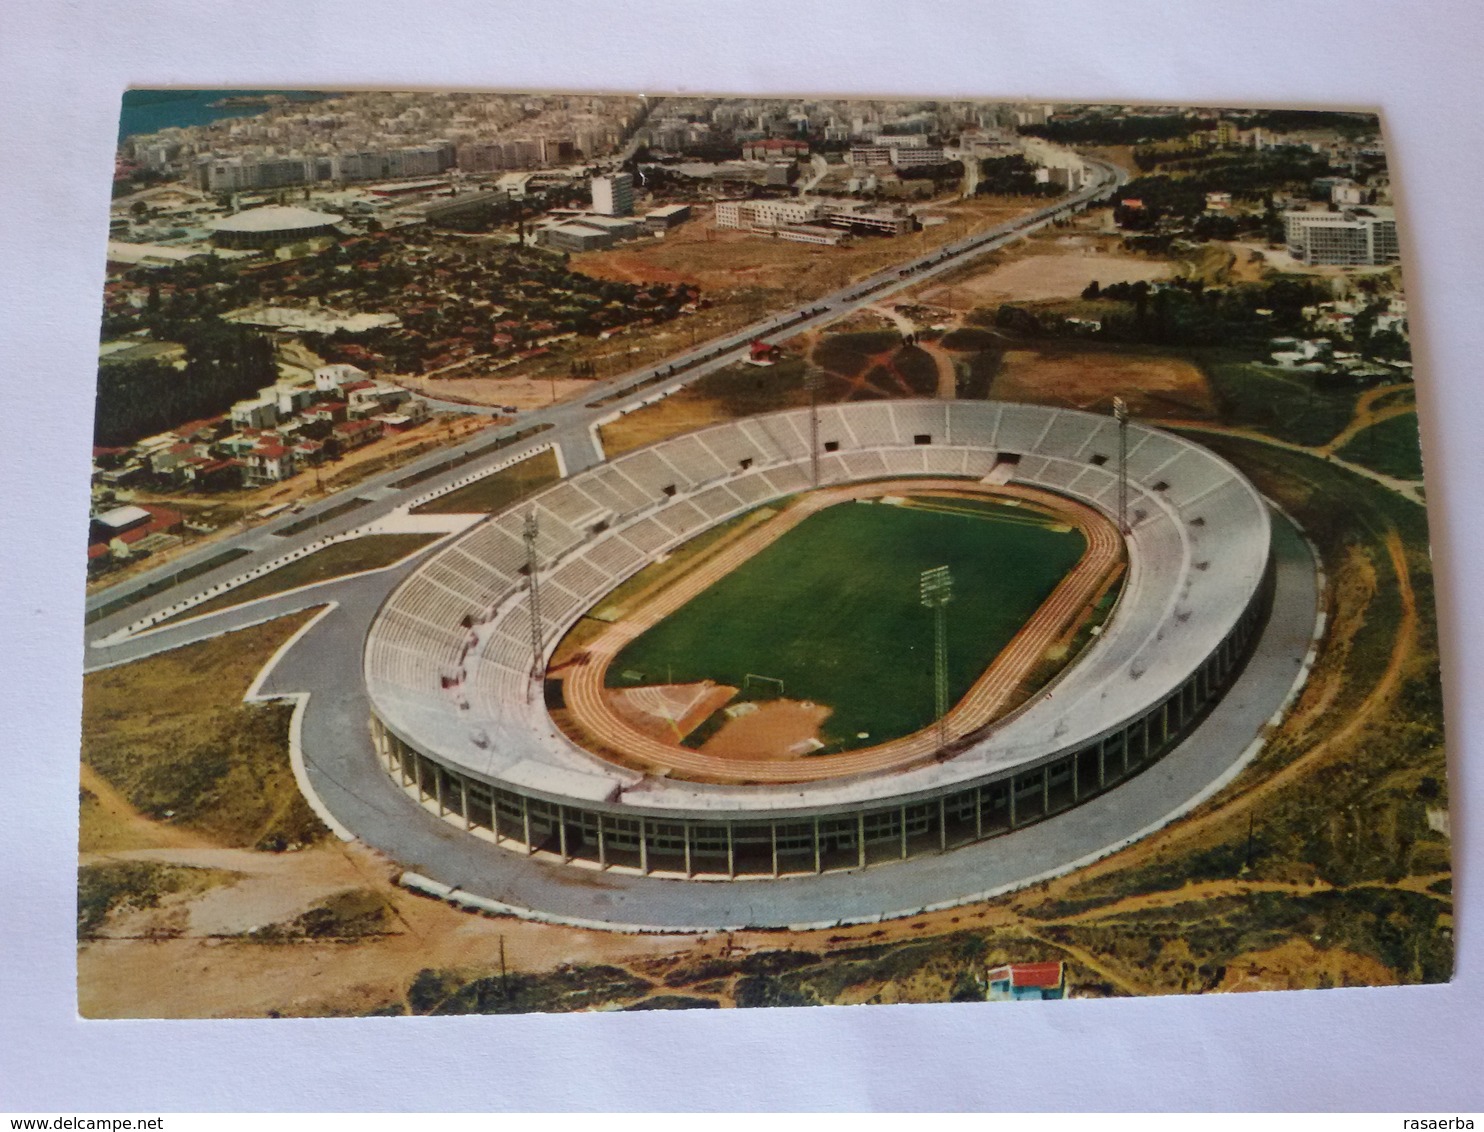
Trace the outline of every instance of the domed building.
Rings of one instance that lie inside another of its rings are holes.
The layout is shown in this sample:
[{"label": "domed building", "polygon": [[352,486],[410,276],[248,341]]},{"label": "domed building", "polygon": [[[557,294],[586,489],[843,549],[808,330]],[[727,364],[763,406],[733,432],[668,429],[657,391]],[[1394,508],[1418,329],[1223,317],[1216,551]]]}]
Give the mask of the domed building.
[{"label": "domed building", "polygon": [[264,206],[243,211],[213,222],[209,226],[213,232],[213,242],[220,247],[239,249],[271,248],[315,237],[335,234],[335,226],[343,220],[342,216],[298,207]]}]

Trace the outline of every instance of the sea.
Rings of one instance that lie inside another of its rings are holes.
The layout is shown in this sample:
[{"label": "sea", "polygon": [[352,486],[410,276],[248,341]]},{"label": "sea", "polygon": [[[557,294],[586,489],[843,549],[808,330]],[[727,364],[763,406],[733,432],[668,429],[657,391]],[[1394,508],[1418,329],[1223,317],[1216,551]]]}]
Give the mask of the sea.
[{"label": "sea", "polygon": [[282,94],[293,100],[314,101],[327,96],[328,92],[299,91],[229,90],[222,89],[198,90],[171,89],[165,90],[131,89],[123,93],[118,136],[120,142],[133,135],[152,133],[165,128],[204,125],[221,119],[252,116],[263,112],[263,106],[218,106],[213,104],[232,97],[258,97],[270,94]]}]

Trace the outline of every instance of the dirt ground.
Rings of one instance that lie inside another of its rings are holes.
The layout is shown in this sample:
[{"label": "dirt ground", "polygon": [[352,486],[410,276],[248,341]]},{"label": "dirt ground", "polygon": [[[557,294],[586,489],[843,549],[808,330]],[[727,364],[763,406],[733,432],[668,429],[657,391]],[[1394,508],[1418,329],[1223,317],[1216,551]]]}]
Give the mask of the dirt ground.
[{"label": "dirt ground", "polygon": [[943,287],[925,290],[922,297],[928,301],[964,310],[993,305],[1003,301],[1036,301],[1078,297],[1091,281],[1096,280],[1102,287],[1117,282],[1153,281],[1170,277],[1173,266],[1170,262],[1103,251],[1090,239],[1085,243],[1050,254],[1036,254],[995,266],[972,278]]},{"label": "dirt ground", "polygon": [[697,208],[697,218],[669,232],[663,240],[571,256],[570,268],[588,275],[630,283],[685,282],[700,286],[704,295],[717,295],[752,286],[797,295],[798,301],[834,289],[886,265],[993,226],[1034,209],[1039,202],[1033,199],[985,197],[968,201],[946,200],[934,205],[934,212],[948,217],[947,221],[906,237],[891,239],[859,238],[848,246],[824,247],[774,239],[737,230],[715,229],[712,208]]},{"label": "dirt ground", "polygon": [[723,403],[717,399],[701,398],[682,393],[671,396],[601,427],[599,433],[604,452],[610,458],[675,435],[732,419]]},{"label": "dirt ground", "polygon": [[1188,418],[1215,418],[1217,407],[1212,390],[1200,368],[1186,359],[1155,354],[1049,348],[1041,350],[1018,349],[1005,351],[990,394],[994,399],[1040,403],[1107,412],[1115,395],[1125,396],[1135,416],[1180,416]]},{"label": "dirt ground", "polygon": [[831,713],[831,709],[814,703],[781,699],[758,704],[756,710],[729,720],[718,732],[701,747],[703,753],[721,758],[790,760],[808,756],[810,741],[819,742],[819,728]]},{"label": "dirt ground", "polygon": [[[427,967],[489,969],[498,963],[501,947],[512,971],[548,971],[563,964],[628,963],[685,952],[704,941],[674,936],[632,936],[561,929],[521,921],[475,915],[408,892],[393,884],[396,867],[363,846],[334,844],[282,856],[211,849],[138,851],[127,857],[230,870],[239,878],[183,900],[166,899],[159,907],[112,918],[105,938],[81,943],[78,958],[79,1009],[86,1017],[224,1017],[362,1013],[399,1001],[415,974]],[[353,940],[332,938],[275,943],[247,938],[246,933],[289,920],[328,896],[348,892],[369,893],[385,907],[385,932]]]},{"label": "dirt ground", "polygon": [[1228,964],[1225,977],[1218,990],[1236,992],[1297,989],[1313,985],[1315,973],[1320,973],[1336,986],[1381,986],[1396,985],[1396,974],[1376,960],[1342,949],[1317,949],[1308,940],[1296,939],[1267,950],[1247,953]]},{"label": "dirt ground", "polygon": [[404,376],[397,379],[399,383],[426,397],[475,405],[510,405],[521,411],[544,407],[559,401],[579,396],[593,385],[593,380],[556,377],[504,376],[472,366],[458,372],[465,376],[432,378]]}]

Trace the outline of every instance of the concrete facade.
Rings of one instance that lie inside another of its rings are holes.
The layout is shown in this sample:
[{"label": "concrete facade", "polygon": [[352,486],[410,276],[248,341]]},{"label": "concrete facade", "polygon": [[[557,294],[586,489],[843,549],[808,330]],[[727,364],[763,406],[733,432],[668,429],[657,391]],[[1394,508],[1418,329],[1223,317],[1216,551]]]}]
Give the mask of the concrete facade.
[{"label": "concrete facade", "polygon": [[[430,562],[391,597],[368,637],[365,659],[378,756],[398,785],[438,814],[510,848],[567,863],[692,878],[777,877],[850,869],[968,844],[1018,830],[1099,796],[1161,759],[1220,699],[1264,621],[1270,572],[1268,514],[1254,491],[1229,465],[1188,441],[1138,428],[1131,453],[1130,582],[1098,643],[1057,681],[1055,692],[976,736],[943,761],[890,775],[774,787],[722,787],[649,778],[591,756],[554,730],[530,684],[529,619],[510,513],[478,528]],[[807,488],[808,457],[795,411],[704,430],[604,464],[532,498],[542,519],[547,650],[586,609],[652,557],[765,500]],[[1117,479],[1106,466],[1112,426],[1107,417],[1031,406],[906,403],[833,407],[822,420],[821,484],[912,474],[998,475],[1062,493],[1110,513]],[[484,562],[488,584],[469,588]]]}]

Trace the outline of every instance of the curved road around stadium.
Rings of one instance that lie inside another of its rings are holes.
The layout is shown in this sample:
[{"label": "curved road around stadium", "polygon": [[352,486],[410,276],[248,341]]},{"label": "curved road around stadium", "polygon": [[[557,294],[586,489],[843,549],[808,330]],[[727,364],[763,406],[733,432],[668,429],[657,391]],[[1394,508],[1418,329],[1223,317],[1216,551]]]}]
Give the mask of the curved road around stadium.
[{"label": "curved road around stadium", "polygon": [[569,667],[564,682],[564,702],[583,731],[595,739],[599,751],[618,753],[623,763],[676,772],[676,777],[709,782],[802,782],[901,769],[938,756],[940,747],[936,725],[868,748],[792,761],[724,758],[663,741],[643,732],[617,713],[605,692],[607,669],[624,647],[814,514],[838,503],[896,494],[949,494],[1022,499],[1053,510],[1081,530],[1088,546],[1080,560],[946,716],[949,743],[975,733],[1002,713],[1022,682],[1079,611],[1092,602],[1122,554],[1122,541],[1112,524],[1092,508],[1062,496],[1018,485],[980,486],[957,479],[916,479],[907,481],[880,481],[816,490],[684,576],[585,648],[586,659]]},{"label": "curved road around stadium", "polygon": [[359,663],[366,630],[382,599],[416,564],[332,582],[133,639],[139,656],[317,604],[334,603],[265,673],[257,694],[299,699],[296,729],[308,782],[319,805],[358,838],[405,868],[489,906],[531,918],[621,930],[690,931],[868,922],[981,900],[1073,869],[1127,845],[1182,815],[1225,784],[1257,753],[1264,729],[1286,708],[1304,675],[1313,640],[1320,597],[1315,562],[1307,543],[1287,519],[1273,516],[1276,584],[1271,614],[1250,658],[1222,700],[1179,747],[1129,781],[1067,812],[1010,834],[938,854],[817,876],[704,883],[585,869],[529,857],[475,837],[419,805],[396,785],[374,753],[369,736],[370,709]]}]

